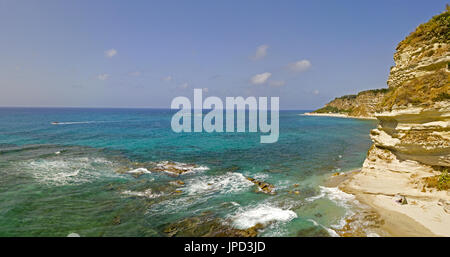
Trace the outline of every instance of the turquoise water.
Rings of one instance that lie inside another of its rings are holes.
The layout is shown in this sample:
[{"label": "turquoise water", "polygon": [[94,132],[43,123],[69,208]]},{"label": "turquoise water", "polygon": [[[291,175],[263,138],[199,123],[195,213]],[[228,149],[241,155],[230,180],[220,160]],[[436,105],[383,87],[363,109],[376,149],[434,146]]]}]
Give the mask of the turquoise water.
[{"label": "turquoise water", "polygon": [[[259,236],[328,236],[341,226],[343,218],[351,213],[350,196],[331,188],[320,187],[324,179],[332,173],[361,167],[370,144],[369,131],[376,126],[375,121],[322,117],[300,116],[305,111],[280,111],[280,140],[273,144],[260,144],[260,133],[173,133],[169,125],[173,112],[169,110],[148,109],[0,108],[0,236],[65,236],[72,232],[84,236],[168,236],[168,227],[177,223],[180,231],[176,236],[191,235],[197,236],[226,227],[245,229],[259,223],[265,224]],[[151,170],[164,161],[192,164],[191,171],[178,176],[165,172]],[[246,176],[275,185],[276,195],[259,192]],[[140,176],[134,176],[129,172],[139,168],[148,172]],[[59,125],[51,125],[52,121],[59,121]]]}]

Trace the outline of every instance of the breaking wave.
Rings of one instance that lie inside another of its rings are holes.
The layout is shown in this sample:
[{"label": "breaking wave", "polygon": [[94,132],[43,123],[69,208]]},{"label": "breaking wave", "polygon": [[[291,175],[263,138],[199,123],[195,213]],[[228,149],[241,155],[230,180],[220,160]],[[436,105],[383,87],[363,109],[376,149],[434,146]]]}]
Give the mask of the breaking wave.
[{"label": "breaking wave", "polygon": [[40,183],[44,184],[60,186],[60,185],[79,184],[89,182],[99,177],[115,177],[119,176],[113,171],[115,164],[109,160],[99,157],[73,157],[71,158],[45,159],[31,160],[19,162],[17,165],[20,170],[30,174],[35,179]]},{"label": "breaking wave", "polygon": [[193,195],[209,193],[215,193],[219,192],[225,194],[233,193],[245,190],[253,186],[253,183],[246,179],[242,174],[234,172],[229,172],[223,175],[213,176],[201,176],[191,180],[187,181],[186,186],[183,190],[189,194],[189,195]]},{"label": "breaking wave", "polygon": [[272,206],[268,204],[261,204],[257,206],[249,208],[241,209],[234,215],[230,217],[232,221],[234,226],[241,229],[245,229],[254,226],[259,223],[267,225],[271,222],[286,222],[290,221],[295,218],[297,218],[297,214],[291,210],[287,210]]}]

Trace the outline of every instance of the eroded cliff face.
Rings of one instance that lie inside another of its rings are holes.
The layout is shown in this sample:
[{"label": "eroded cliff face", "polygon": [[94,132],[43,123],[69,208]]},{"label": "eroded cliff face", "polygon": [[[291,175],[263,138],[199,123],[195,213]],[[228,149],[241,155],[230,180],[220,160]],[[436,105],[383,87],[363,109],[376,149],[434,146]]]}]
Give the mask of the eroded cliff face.
[{"label": "eroded cliff face", "polygon": [[[400,43],[394,56],[395,66],[391,68],[388,80],[389,90],[376,107],[378,111],[375,115],[379,121],[378,127],[370,132],[373,145],[369,150],[361,172],[355,176],[342,187],[347,191],[361,194],[371,198],[376,205],[399,212],[403,212],[423,224],[435,234],[450,236],[450,196],[448,188],[448,176],[442,176],[450,172],[450,97],[449,70],[450,54],[449,35],[450,18],[448,9],[443,13],[434,17],[427,23],[421,25],[404,40]],[[396,193],[407,197],[409,203],[407,207],[400,208],[391,200]],[[433,186],[428,182],[439,180],[438,186]]]},{"label": "eroded cliff face", "polygon": [[[394,56],[395,66],[391,68],[388,82],[389,90],[377,107],[378,111],[375,115],[379,121],[379,126],[371,132],[371,138],[375,146],[369,151],[367,160],[383,158],[377,155],[377,148],[390,152],[396,160],[410,160],[418,162],[422,165],[432,166],[436,170],[441,170],[450,167],[450,97],[449,68],[450,57],[449,30],[450,22],[449,9],[445,12],[434,17],[428,22],[420,26],[404,40],[400,43]],[[386,158],[386,162],[392,161]]]}]

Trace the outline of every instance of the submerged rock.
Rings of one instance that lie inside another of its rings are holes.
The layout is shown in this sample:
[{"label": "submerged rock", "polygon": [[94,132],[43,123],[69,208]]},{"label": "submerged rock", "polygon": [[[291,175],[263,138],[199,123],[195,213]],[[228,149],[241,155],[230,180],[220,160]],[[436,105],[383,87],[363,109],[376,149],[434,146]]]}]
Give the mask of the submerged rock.
[{"label": "submerged rock", "polygon": [[205,215],[194,217],[186,218],[180,221],[171,224],[164,228],[163,232],[167,234],[170,237],[176,236],[185,237],[252,237],[256,237],[260,230],[264,229],[264,225],[259,223],[249,228],[245,229],[238,229],[224,223],[223,219],[211,217],[206,212]]},{"label": "submerged rock", "polygon": [[136,162],[128,162],[128,164],[116,170],[117,173],[124,174],[128,174],[132,175],[137,178],[144,174],[149,174],[153,172],[166,172],[168,175],[177,177],[178,176],[189,172],[200,171],[208,170],[209,168],[205,166],[200,166],[196,164],[191,164],[169,161],[163,161],[159,162],[142,162],[144,163]]},{"label": "submerged rock", "polygon": [[175,162],[167,161],[163,161],[158,163],[157,163],[155,168],[151,170],[153,170],[157,172],[166,172],[170,174],[170,175],[177,176],[181,175],[185,173],[196,171],[208,170],[208,168],[203,166],[201,166],[194,164],[190,164]]},{"label": "submerged rock", "polygon": [[120,216],[115,216],[113,220],[113,224],[116,225],[117,225],[121,224],[121,220]]},{"label": "submerged rock", "polygon": [[169,182],[171,185],[180,186],[186,185],[184,184],[186,183],[180,180],[177,180]]},{"label": "submerged rock", "polygon": [[247,180],[251,181],[253,183],[258,186],[259,190],[264,193],[269,194],[276,194],[275,189],[275,188],[273,185],[263,181],[259,181],[253,178],[249,177],[247,177]]}]

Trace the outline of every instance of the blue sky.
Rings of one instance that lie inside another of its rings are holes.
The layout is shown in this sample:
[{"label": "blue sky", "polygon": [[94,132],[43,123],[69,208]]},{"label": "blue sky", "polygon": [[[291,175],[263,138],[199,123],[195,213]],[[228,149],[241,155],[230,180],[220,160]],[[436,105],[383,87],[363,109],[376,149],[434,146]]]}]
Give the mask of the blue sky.
[{"label": "blue sky", "polygon": [[281,109],[312,109],[320,107],[336,96],[354,93],[362,90],[385,87],[390,66],[394,65],[392,57],[397,43],[419,25],[445,9],[446,1],[255,1],[180,1],[8,1],[0,0],[0,106],[62,106],[85,107],[152,107],[169,108],[171,100],[178,95],[192,97],[194,88],[204,88],[204,96],[279,96]]}]

